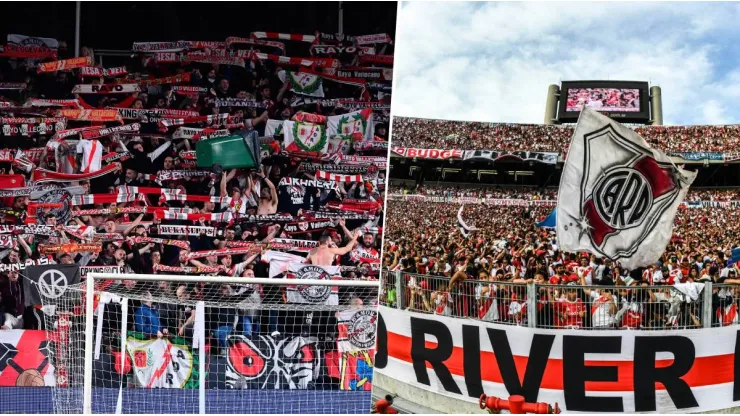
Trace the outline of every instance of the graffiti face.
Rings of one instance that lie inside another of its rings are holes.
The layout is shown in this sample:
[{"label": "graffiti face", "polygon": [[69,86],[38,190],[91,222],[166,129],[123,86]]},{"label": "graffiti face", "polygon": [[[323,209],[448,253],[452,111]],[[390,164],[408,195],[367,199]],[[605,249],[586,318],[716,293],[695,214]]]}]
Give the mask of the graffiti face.
[{"label": "graffiti face", "polygon": [[236,389],[253,388],[264,389],[306,389],[318,376],[320,365],[320,352],[316,346],[317,342],[316,338],[297,337],[288,337],[276,340],[271,337],[261,335],[254,341],[240,335],[229,337],[229,342],[227,375],[227,387]]}]

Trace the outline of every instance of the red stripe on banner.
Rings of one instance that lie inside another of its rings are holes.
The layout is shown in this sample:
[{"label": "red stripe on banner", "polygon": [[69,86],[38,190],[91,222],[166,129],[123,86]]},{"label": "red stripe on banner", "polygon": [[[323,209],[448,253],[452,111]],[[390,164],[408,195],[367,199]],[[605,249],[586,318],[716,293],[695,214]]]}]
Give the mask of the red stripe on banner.
[{"label": "red stripe on banner", "polygon": [[[702,357],[696,357],[692,368],[685,376],[681,377],[691,387],[706,386],[733,382],[734,354],[721,355]],[[609,366],[618,368],[618,382],[586,382],[585,386],[586,392],[634,392],[634,367],[632,361],[597,361],[587,360],[584,365],[591,366]],[[404,335],[388,332],[387,336],[388,356],[411,364],[411,338]],[[545,370],[540,388],[544,389],[563,390],[563,359],[549,359]],[[504,384],[494,353],[489,351],[481,351],[481,377],[483,381]],[[463,364],[463,347],[454,346],[451,356],[444,363],[453,375],[464,377]],[[513,359],[521,382],[522,383],[529,357],[515,355]],[[656,368],[668,367],[673,363],[672,359],[656,360]],[[426,341],[426,349],[436,349],[437,343]],[[655,383],[656,390],[666,390],[662,383]],[[432,369],[431,363],[426,362],[426,368]]]}]

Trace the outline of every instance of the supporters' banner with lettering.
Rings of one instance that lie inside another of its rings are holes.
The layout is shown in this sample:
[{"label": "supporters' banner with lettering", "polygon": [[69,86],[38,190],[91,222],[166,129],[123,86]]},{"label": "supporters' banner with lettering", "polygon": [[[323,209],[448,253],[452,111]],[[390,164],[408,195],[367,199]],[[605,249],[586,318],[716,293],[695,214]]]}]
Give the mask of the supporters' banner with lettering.
[{"label": "supporters' banner with lettering", "polygon": [[[334,286],[308,286],[297,284],[299,285],[288,285],[285,289],[287,301],[291,303],[317,304],[330,305],[338,305],[338,287]],[[288,264],[286,279],[300,279],[323,280],[341,279],[341,271],[339,266],[323,266],[292,262]]]},{"label": "supporters' banner with lettering", "polygon": [[392,154],[407,158],[434,159],[464,158],[464,151],[460,150],[423,149],[396,147],[391,147]]},{"label": "supporters' banner with lettering", "polygon": [[610,413],[696,413],[734,407],[740,402],[740,392],[735,387],[735,374],[740,374],[740,360],[735,360],[734,353],[740,349],[737,327],[663,331],[555,330],[533,329],[410,312],[379,306],[378,343],[375,359],[376,371],[418,389],[468,402],[477,406],[481,394],[498,397],[520,394],[529,402],[557,403],[565,412]]},{"label": "supporters' banner with lettering", "polygon": [[505,158],[513,158],[525,161],[535,161],[547,164],[557,164],[558,153],[550,152],[511,151],[470,150],[469,150],[464,152],[464,160],[489,160],[494,161]]},{"label": "supporters' banner with lettering", "polygon": [[633,269],[655,263],[661,255],[671,237],[673,219],[697,173],[677,168],[664,153],[650,148],[649,144],[632,130],[587,107],[582,112],[577,125],[563,170],[558,195],[557,235],[561,250],[569,252],[590,252],[620,262],[623,267]]},{"label": "supporters' banner with lettering", "polygon": [[362,46],[350,46],[328,45],[312,45],[309,51],[312,56],[326,56],[349,55],[368,55],[366,54],[375,55],[375,48]]},{"label": "supporters' banner with lettering", "polygon": [[37,68],[38,73],[59,71],[62,70],[69,70],[77,68],[81,68],[91,66],[93,65],[93,60],[89,55],[84,57],[71,58],[69,59],[56,61],[43,63],[40,63]]},{"label": "supporters' banner with lettering", "polygon": [[330,137],[337,136],[348,137],[357,134],[361,135],[364,141],[372,141],[374,130],[373,113],[372,109],[366,109],[336,116],[329,116],[327,119],[327,133]]},{"label": "supporters' banner with lettering", "polygon": [[283,132],[285,149],[288,151],[304,151],[325,153],[328,149],[329,142],[326,127],[322,125],[301,122],[283,121]]}]

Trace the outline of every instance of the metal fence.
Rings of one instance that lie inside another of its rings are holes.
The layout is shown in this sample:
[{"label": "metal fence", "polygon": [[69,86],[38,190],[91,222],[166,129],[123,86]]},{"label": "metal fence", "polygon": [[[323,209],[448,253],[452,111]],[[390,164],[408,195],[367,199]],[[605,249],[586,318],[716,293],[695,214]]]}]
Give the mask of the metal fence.
[{"label": "metal fence", "polygon": [[670,329],[705,328],[738,324],[740,317],[740,286],[707,282],[690,285],[666,286],[588,286],[501,282],[492,280],[484,281],[466,279],[454,282],[446,277],[383,271],[381,275],[381,287],[380,305],[417,312],[536,328],[575,329]]}]

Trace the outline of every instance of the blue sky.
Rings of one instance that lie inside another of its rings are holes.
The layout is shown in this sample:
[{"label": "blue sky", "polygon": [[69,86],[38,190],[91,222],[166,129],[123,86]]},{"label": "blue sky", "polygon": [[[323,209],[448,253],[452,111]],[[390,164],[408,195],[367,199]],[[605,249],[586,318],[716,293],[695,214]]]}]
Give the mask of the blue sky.
[{"label": "blue sky", "polygon": [[740,124],[740,46],[740,30],[736,27],[740,17],[740,3],[540,3],[534,2],[512,3],[401,3],[398,16],[394,71],[393,114],[399,116],[498,122],[542,123],[547,87],[563,80],[581,80],[600,79],[648,81],[662,88],[664,124]]}]

